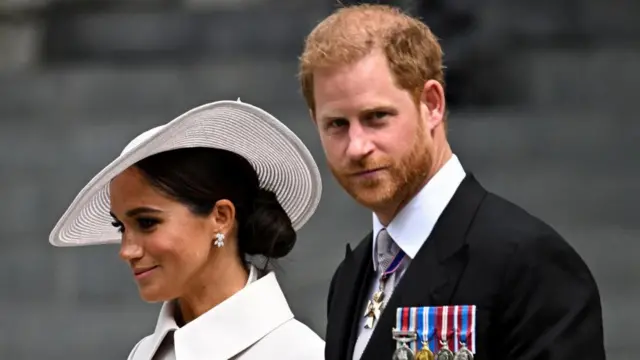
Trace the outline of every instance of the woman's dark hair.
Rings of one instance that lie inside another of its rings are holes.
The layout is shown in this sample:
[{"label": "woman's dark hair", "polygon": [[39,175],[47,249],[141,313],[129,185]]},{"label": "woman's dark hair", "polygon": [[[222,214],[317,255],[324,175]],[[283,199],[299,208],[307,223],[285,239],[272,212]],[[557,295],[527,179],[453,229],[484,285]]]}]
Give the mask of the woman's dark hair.
[{"label": "woman's dark hair", "polygon": [[135,165],[152,185],[176,200],[188,206],[194,214],[204,216],[211,214],[216,202],[222,199],[226,199],[232,202],[236,209],[236,219],[238,226],[238,245],[241,253],[251,255],[260,255],[270,258],[280,258],[286,256],[292,249],[296,240],[296,233],[292,226],[291,220],[278,201],[274,193],[260,187],[258,176],[250,162],[240,155],[225,150],[197,147],[172,150],[156,154],[142,160]]}]

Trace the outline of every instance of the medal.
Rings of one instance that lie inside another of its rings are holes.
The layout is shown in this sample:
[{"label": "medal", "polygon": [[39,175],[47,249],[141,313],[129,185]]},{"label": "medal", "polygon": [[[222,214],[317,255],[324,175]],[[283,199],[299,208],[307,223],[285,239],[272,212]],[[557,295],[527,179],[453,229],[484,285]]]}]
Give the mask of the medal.
[{"label": "medal", "polygon": [[476,349],[475,340],[476,306],[469,306],[406,307],[396,309],[396,326],[393,331],[393,335],[397,342],[397,348],[392,359],[435,360],[473,360]]},{"label": "medal", "polygon": [[366,318],[364,327],[369,329],[373,328],[375,320],[379,318],[381,314],[382,302],[384,298],[384,292],[378,290],[373,296],[373,298],[368,302],[366,310],[364,315]]},{"label": "medal", "polygon": [[440,340],[441,348],[438,352],[436,356],[435,360],[454,360],[454,355],[452,351],[448,348],[447,341],[445,340]]},{"label": "medal", "polygon": [[389,276],[397,270],[405,257],[405,253],[401,250],[394,258],[382,275],[379,282],[379,287],[378,291],[374,293],[372,299],[368,301],[364,316],[366,318],[364,326],[367,329],[371,329],[375,326],[375,321],[380,318],[383,307],[383,301],[385,296],[384,289],[385,283]]},{"label": "medal", "polygon": [[437,316],[439,327],[436,332],[439,333],[440,341],[439,339],[440,349],[437,353],[435,360],[454,360],[454,353],[449,349],[448,344],[448,340],[453,334],[453,329],[454,325],[453,322],[454,316],[453,308],[446,306],[442,307],[439,307],[437,311]]},{"label": "medal", "polygon": [[402,344],[397,347],[392,356],[392,360],[415,360],[414,351],[406,344],[416,340],[416,334],[414,331],[400,330],[392,329],[392,337],[396,342]]},{"label": "medal", "polygon": [[435,333],[437,322],[435,318],[436,312],[435,313],[436,308],[428,307],[417,308],[417,331],[422,341],[421,348],[416,357],[416,360],[435,360],[435,354],[431,349],[429,343]]},{"label": "medal", "polygon": [[424,342],[423,341],[422,348],[416,355],[416,360],[435,360],[434,354],[433,353],[429,348],[428,343]]},{"label": "medal", "polygon": [[455,355],[454,360],[473,360],[474,358],[473,353],[467,348],[463,344],[462,346]]},{"label": "medal", "polygon": [[456,353],[455,352],[454,360],[473,360],[475,351],[475,324],[476,306],[455,306],[454,311],[455,322],[456,324],[456,329],[455,333],[460,347]]},{"label": "medal", "polygon": [[415,360],[435,360],[435,353],[431,350],[436,348],[430,347],[429,342],[435,333],[435,308],[423,307],[410,307],[408,308],[398,308],[396,314],[396,326],[402,330],[415,331],[416,335],[414,343],[409,344],[412,350],[416,351],[415,356]]},{"label": "medal", "polygon": [[413,360],[417,359],[415,358],[412,350],[405,344],[402,345],[393,352],[392,360]]}]

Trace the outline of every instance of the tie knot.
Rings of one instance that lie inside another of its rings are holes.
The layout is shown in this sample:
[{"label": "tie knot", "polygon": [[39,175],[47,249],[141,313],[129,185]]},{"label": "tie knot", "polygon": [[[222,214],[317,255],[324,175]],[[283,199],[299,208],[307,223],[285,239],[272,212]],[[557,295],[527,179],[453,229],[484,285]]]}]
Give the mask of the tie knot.
[{"label": "tie knot", "polygon": [[393,259],[399,252],[399,247],[395,243],[391,237],[386,229],[382,229],[378,234],[376,240],[377,254],[378,264],[381,271],[385,271],[391,263]]}]

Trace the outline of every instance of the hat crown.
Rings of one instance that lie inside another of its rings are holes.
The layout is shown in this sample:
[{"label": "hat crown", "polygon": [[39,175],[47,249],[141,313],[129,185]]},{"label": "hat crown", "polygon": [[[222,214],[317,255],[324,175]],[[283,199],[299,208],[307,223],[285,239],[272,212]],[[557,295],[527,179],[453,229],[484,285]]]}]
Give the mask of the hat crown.
[{"label": "hat crown", "polygon": [[121,157],[122,156],[128,153],[133,149],[153,136],[161,131],[166,125],[160,125],[144,132],[140,134],[131,141],[126,146],[121,153]]}]

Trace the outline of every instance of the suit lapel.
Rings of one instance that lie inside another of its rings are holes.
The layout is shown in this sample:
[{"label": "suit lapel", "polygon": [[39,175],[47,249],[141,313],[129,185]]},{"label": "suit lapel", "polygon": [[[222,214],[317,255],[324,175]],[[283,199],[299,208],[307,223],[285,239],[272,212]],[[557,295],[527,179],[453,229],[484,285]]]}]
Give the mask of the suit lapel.
[{"label": "suit lapel", "polygon": [[357,248],[353,250],[347,244],[345,259],[342,266],[340,280],[336,285],[334,292],[334,298],[338,300],[333,304],[334,310],[332,310],[329,321],[334,324],[338,324],[339,328],[335,330],[336,337],[334,341],[340,344],[339,351],[339,359],[351,359],[357,338],[357,327],[361,320],[360,315],[366,295],[368,291],[368,286],[372,280],[373,272],[373,267],[371,255],[372,237],[371,233],[361,241]]},{"label": "suit lapel", "polygon": [[425,243],[418,252],[395,289],[379,321],[363,354],[362,359],[390,359],[396,346],[392,338],[391,331],[395,324],[395,312],[398,307],[419,306],[431,306],[449,304],[468,259],[467,245],[465,239],[467,231],[486,192],[475,179],[472,175],[468,175],[463,181],[447,206],[439,218],[433,230]]}]

